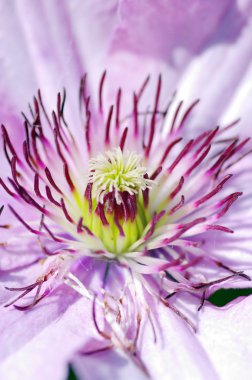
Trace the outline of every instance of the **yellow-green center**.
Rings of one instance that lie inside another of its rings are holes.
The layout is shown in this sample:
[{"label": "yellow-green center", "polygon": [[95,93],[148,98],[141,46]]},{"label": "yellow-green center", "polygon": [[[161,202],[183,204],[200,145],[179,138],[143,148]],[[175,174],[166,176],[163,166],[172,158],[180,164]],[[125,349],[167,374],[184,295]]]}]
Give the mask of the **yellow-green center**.
[{"label": "yellow-green center", "polygon": [[134,152],[122,152],[121,148],[116,148],[90,160],[89,165],[88,191],[86,191],[84,216],[89,214],[89,217],[84,217],[86,226],[91,230],[93,234],[101,240],[105,248],[109,251],[116,254],[120,254],[130,249],[130,246],[140,238],[145,227],[149,220],[148,209],[144,197],[149,190],[153,185],[154,181],[149,179],[146,168],[141,163],[141,157]]}]

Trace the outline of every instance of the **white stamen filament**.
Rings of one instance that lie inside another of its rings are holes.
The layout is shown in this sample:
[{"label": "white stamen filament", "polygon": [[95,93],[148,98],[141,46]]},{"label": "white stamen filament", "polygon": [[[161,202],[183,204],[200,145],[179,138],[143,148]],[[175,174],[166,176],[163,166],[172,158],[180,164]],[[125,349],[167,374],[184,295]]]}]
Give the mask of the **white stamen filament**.
[{"label": "white stamen filament", "polygon": [[120,192],[127,192],[131,195],[136,194],[141,190],[150,189],[155,182],[145,177],[147,170],[141,163],[141,157],[134,152],[122,152],[120,148],[117,148],[112,151],[108,151],[104,154],[90,160],[89,163],[89,182],[93,184],[92,191],[94,197],[102,204],[105,195],[114,191],[116,201],[119,205],[121,202]]}]

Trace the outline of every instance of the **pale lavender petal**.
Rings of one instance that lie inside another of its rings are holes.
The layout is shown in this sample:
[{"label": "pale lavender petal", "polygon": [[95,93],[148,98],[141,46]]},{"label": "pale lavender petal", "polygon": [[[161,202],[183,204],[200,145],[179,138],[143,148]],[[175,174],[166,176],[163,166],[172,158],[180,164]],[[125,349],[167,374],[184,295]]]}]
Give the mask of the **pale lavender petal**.
[{"label": "pale lavender petal", "polygon": [[175,2],[167,2],[162,0],[155,3],[149,0],[145,1],[141,0],[136,3],[132,0],[127,1],[123,0],[118,3],[118,23],[114,31],[114,37],[111,46],[111,50],[130,50],[139,54],[149,55],[161,58],[167,61],[175,59],[173,55],[177,49],[184,48],[189,54],[199,54],[206,46],[211,36],[217,31],[219,31],[231,12],[233,17],[236,17],[236,25],[227,35],[219,33],[219,41],[230,42],[234,40],[237,34],[244,24],[244,16],[237,7],[236,2],[230,5],[230,1],[222,1],[221,3],[216,0],[209,2],[203,2],[196,0],[190,2],[186,2],[179,0]]},{"label": "pale lavender petal", "polygon": [[150,327],[146,328],[146,334],[143,345],[142,356],[153,379],[190,379],[217,379],[218,377],[213,366],[206,353],[199,343],[196,336],[182,320],[179,319],[176,315],[160,306],[158,310],[158,317],[160,328],[159,336],[156,346],[153,342],[153,333]]},{"label": "pale lavender petal", "polygon": [[110,350],[97,354],[88,356],[76,357],[72,364],[74,368],[75,372],[80,379],[91,380],[108,380],[112,379],[123,380],[127,380],[130,378],[140,380],[147,380],[148,378],[140,369],[136,367],[134,363],[126,356],[119,352]]},{"label": "pale lavender petal", "polygon": [[[28,102],[39,87],[43,91],[46,104],[55,104],[55,95],[65,86],[68,91],[73,106],[76,102],[76,95],[81,75],[88,71],[98,80],[101,73],[104,69],[103,65],[98,67],[98,73],[94,64],[100,56],[105,54],[105,49],[110,36],[108,28],[113,29],[112,15],[116,16],[116,1],[111,1],[105,7],[103,3],[98,1],[96,5],[90,3],[79,1],[68,2],[64,1],[41,2],[37,4],[30,0],[19,2],[1,3],[1,12],[3,19],[0,27],[1,35],[5,35],[1,47],[1,93],[4,98],[1,107],[6,110],[15,107],[17,111],[26,108]],[[76,28],[80,28],[81,38],[75,36]],[[88,32],[92,29],[92,35]],[[89,85],[93,85],[92,80]]]},{"label": "pale lavender petal", "polygon": [[[140,345],[139,356],[146,367],[152,380],[178,380],[182,379],[188,380],[192,379],[199,380],[207,380],[218,379],[218,375],[214,368],[205,351],[198,341],[197,337],[184,322],[180,319],[172,312],[160,305],[157,310],[157,322],[156,324],[157,341],[155,344],[153,331],[149,322],[144,327],[143,334],[140,340]],[[84,357],[82,362],[80,358],[73,361],[76,366],[77,373],[81,374],[81,378],[91,380],[92,378],[96,380],[110,379],[115,377],[119,380],[127,379],[129,375],[137,379],[145,379],[144,374],[139,375],[139,369],[133,367],[125,360],[125,356],[119,353],[115,353],[108,351],[90,356]]]},{"label": "pale lavender petal", "polygon": [[[98,0],[91,4],[77,0],[70,2],[41,2],[38,6],[29,0],[18,3],[2,4],[4,20],[1,26],[2,32],[6,37],[2,69],[4,81],[2,87],[7,98],[7,104],[13,103],[23,109],[34,92],[39,87],[46,91],[46,101],[54,101],[55,91],[64,85],[68,88],[70,99],[75,95],[69,90],[77,87],[79,78],[85,70],[89,72],[92,90],[96,87],[102,71],[107,67],[111,73],[111,86],[118,77],[129,87],[129,79],[136,87],[147,73],[163,72],[166,80],[167,96],[176,89],[178,80],[186,69],[197,66],[208,52],[217,49],[217,54],[213,53],[213,60],[210,59],[207,68],[216,67],[216,64],[211,64],[223,54],[218,52],[220,46],[232,50],[235,42],[239,45],[244,33],[248,35],[247,22],[249,5],[240,1],[231,3],[228,1],[203,3],[197,0],[190,2],[190,7],[180,0],[173,4],[161,1],[154,5],[149,1],[145,2],[121,1],[110,0],[106,5]],[[190,88],[190,98],[200,96],[205,88],[204,83],[199,79],[200,89],[197,85],[197,78],[189,73],[188,77],[196,80]],[[186,96],[187,88],[186,81],[182,81],[179,87],[182,96]],[[204,79],[206,70],[201,66],[199,77]],[[228,71],[225,62],[222,71]],[[13,19],[13,29],[8,21]],[[15,60],[8,61],[15,54]],[[227,24],[229,32],[224,31]],[[230,76],[223,75],[228,81]],[[238,64],[240,71],[243,65]],[[234,51],[235,56],[241,56]],[[218,102],[219,108],[223,103]],[[92,28],[92,35],[88,32]],[[208,97],[212,93],[208,90]],[[22,91],[21,97],[18,91]],[[14,98],[12,103],[12,93]]]},{"label": "pale lavender petal", "polygon": [[251,77],[252,37],[252,25],[251,21],[252,7],[251,1],[237,1],[237,10],[243,15],[246,21],[242,26],[239,33],[230,45],[221,37],[229,35],[238,25],[234,10],[229,12],[228,17],[222,21],[221,26],[209,41],[207,48],[201,54],[196,56],[188,64],[185,71],[178,85],[180,98],[187,99],[201,98],[202,102],[198,108],[197,116],[196,114],[192,121],[194,126],[207,127],[219,120],[222,123],[228,123],[240,117],[242,118],[240,131],[246,135],[250,129],[249,112],[249,106],[252,96]]},{"label": "pale lavender petal", "polygon": [[1,321],[1,348],[0,352],[1,360],[1,370],[0,368],[1,379],[18,379],[22,378],[29,379],[57,379],[61,380],[65,378],[67,373],[67,366],[72,355],[94,331],[92,320],[90,317],[90,302],[82,299],[74,303],[76,297],[73,292],[69,292],[66,288],[62,288],[55,296],[47,300],[37,308],[27,312],[13,311],[2,312]]},{"label": "pale lavender petal", "polygon": [[217,372],[222,380],[235,380],[239,378],[246,380],[251,379],[252,367],[251,359],[252,351],[252,343],[251,324],[252,320],[251,313],[251,304],[252,298],[251,296],[229,308],[224,310],[205,307],[200,316],[200,328],[197,337],[206,351],[209,358],[215,367]]},{"label": "pale lavender petal", "polygon": [[[15,9],[16,2],[7,2],[1,1],[0,6],[1,10],[2,20],[0,27],[1,35],[1,57],[0,64],[1,70],[0,91],[1,101],[0,105],[1,113],[1,122],[5,122],[9,118],[9,114],[12,113],[17,115],[17,109],[26,107],[27,99],[31,98],[36,87],[32,62],[29,57],[28,47],[22,32],[22,27]],[[16,125],[16,133],[18,129]]]},{"label": "pale lavender petal", "polygon": [[[19,115],[21,111],[27,110],[28,102],[32,102],[33,96],[40,87],[43,94],[44,103],[51,107],[55,105],[57,92],[62,90],[65,86],[67,90],[68,104],[66,111],[69,109],[68,118],[74,126],[79,123],[77,97],[79,82],[82,75],[89,69],[97,79],[105,67],[99,67],[99,73],[95,72],[91,58],[98,56],[89,50],[89,55],[84,57],[80,55],[79,43],[86,46],[89,39],[81,41],[76,40],[73,29],[77,21],[71,19],[71,14],[68,9],[69,3],[63,1],[41,2],[37,4],[30,0],[19,2],[1,3],[2,22],[0,26],[0,33],[5,37],[2,38],[0,68],[2,73],[0,83],[0,113],[1,123],[6,123],[12,136],[18,138],[23,131],[20,127],[20,121],[14,115]],[[100,26],[100,21],[103,16],[93,11],[94,7],[83,2],[79,2],[82,7],[82,15],[86,16],[81,21],[81,32],[84,37],[89,36],[90,27],[101,29],[100,36],[106,37],[107,33]],[[92,40],[88,47],[93,49],[98,53],[104,43],[96,34],[97,47],[96,49]],[[105,10],[106,20],[108,26],[110,12]],[[85,65],[87,60],[90,65]],[[1,159],[3,153],[1,150]]]},{"label": "pale lavender petal", "polygon": [[[54,294],[46,298],[40,306],[26,312],[21,312],[11,307],[2,309],[1,316],[0,327],[2,343],[0,353],[1,359],[5,358],[21,348],[30,340],[48,325],[59,318],[64,313],[71,303],[76,300],[76,294],[68,289],[67,287],[61,287]],[[62,294],[66,295],[62,300]],[[20,305],[22,303],[21,299]]]},{"label": "pale lavender petal", "polygon": [[[165,62],[167,66],[165,75],[169,81],[167,91],[171,94],[176,88],[182,91],[180,95],[184,96],[184,86],[186,86],[183,81],[178,85],[178,81],[191,66],[197,68],[193,77],[188,73],[188,77],[190,81],[190,100],[200,97],[208,84],[209,70],[197,64],[210,51],[215,50],[219,51],[219,47],[226,46],[230,51],[239,38],[247,22],[247,8],[240,6],[241,2],[217,1],[206,2],[196,1],[190,2],[190,7],[184,1],[177,1],[173,3],[162,1],[154,4],[150,1],[121,1],[118,5],[118,17],[110,48],[112,54],[109,58],[109,63],[116,71],[116,62],[113,67],[113,61],[118,62],[118,55],[124,57],[125,52],[132,53],[132,58],[134,62],[134,53],[139,59],[136,68],[141,67],[144,72],[148,65],[149,58],[155,57],[158,67],[161,61]],[[127,58],[123,66],[123,72],[129,72],[128,76],[138,77],[131,71]],[[205,86],[202,79],[199,86],[194,87],[194,82],[198,83],[197,75],[206,81]],[[231,76],[223,75],[227,80]],[[227,60],[222,60],[224,67]],[[212,61],[209,62],[210,70]],[[238,65],[241,71],[242,65]],[[216,71],[214,66],[212,70]]]}]

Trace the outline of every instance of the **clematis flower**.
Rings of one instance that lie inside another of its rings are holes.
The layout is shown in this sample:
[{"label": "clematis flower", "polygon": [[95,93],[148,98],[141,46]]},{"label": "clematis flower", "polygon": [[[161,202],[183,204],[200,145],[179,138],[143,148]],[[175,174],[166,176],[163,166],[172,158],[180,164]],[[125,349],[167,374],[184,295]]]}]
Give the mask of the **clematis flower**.
[{"label": "clematis flower", "polygon": [[[144,378],[167,378],[167,367],[171,378],[187,378],[187,373],[196,378],[218,378],[221,366],[210,364],[212,359],[197,342],[197,317],[203,312],[209,295],[221,287],[248,286],[251,259],[246,265],[241,256],[243,244],[248,244],[245,237],[235,240],[230,236],[241,227],[241,221],[248,217],[246,207],[251,207],[251,198],[245,193],[245,205],[240,199],[244,185],[241,179],[249,175],[247,168],[251,146],[237,119],[231,118],[217,126],[216,107],[203,112],[198,99],[199,94],[189,94],[190,101],[180,101],[182,95],[188,97],[186,85],[177,95],[166,95],[166,85],[169,75],[143,76],[141,85],[137,79],[130,84],[118,79],[118,73],[113,66],[119,62],[140,61],[139,56],[150,53],[148,45],[131,43],[132,16],[140,10],[146,11],[147,21],[136,31],[139,41],[145,26],[157,16],[162,23],[155,29],[154,41],[158,40],[162,26],[166,29],[173,10],[165,4],[154,6],[122,2],[119,7],[122,22],[115,30],[110,47],[112,60],[107,59],[108,71],[98,76],[95,68],[80,78],[79,99],[68,76],[65,89],[53,97],[54,90],[42,87],[22,114],[23,122],[17,136],[11,114],[4,114],[2,127],[3,153],[6,164],[3,168],[0,182],[3,190],[1,213],[1,277],[6,287],[1,295],[4,306],[1,317],[3,348],[2,378],[43,377],[64,379],[67,362],[72,362],[80,376],[95,378],[127,377]],[[199,338],[207,352],[212,350],[209,328],[214,328],[220,312],[212,309]],[[226,3],[216,14],[213,9],[202,33],[205,38],[229,7]],[[246,23],[245,15],[232,6],[226,19],[239,16],[239,25],[230,38],[232,43]],[[207,11],[196,2],[192,20],[178,1],[176,11],[192,26],[195,17]],[[31,38],[29,21],[23,26],[32,58],[38,58],[39,51]],[[173,47],[183,45],[184,35],[167,45],[159,59],[173,58]],[[63,6],[60,15],[65,21],[68,39],[71,34],[71,23],[66,23],[73,11],[69,5],[68,12]],[[200,55],[202,41],[196,36],[189,46]],[[234,306],[233,313],[246,313],[247,300]],[[154,58],[163,50],[158,45],[147,68],[155,66]],[[39,61],[36,70],[41,73],[53,72]],[[34,5],[28,11],[28,19],[41,12]],[[126,51],[131,49],[140,55],[118,54],[118,46]],[[240,245],[230,258],[230,248],[234,241]],[[17,4],[17,11],[20,17],[25,8]],[[79,67],[78,55],[74,49],[75,63]],[[206,116],[199,129],[200,115]],[[177,364],[166,364],[167,357]],[[220,40],[228,37],[220,33]],[[80,13],[73,14],[77,21]],[[247,11],[251,4],[243,6]]]}]

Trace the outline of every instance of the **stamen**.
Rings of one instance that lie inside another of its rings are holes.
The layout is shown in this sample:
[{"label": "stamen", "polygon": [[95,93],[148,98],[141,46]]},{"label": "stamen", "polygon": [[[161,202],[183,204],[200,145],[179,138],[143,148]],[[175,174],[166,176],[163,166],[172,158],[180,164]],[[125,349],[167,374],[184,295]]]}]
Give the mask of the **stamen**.
[{"label": "stamen", "polygon": [[123,134],[121,138],[120,144],[120,148],[123,153],[125,143],[126,141],[127,136],[128,132],[128,127],[126,127],[123,132]]},{"label": "stamen", "polygon": [[170,194],[169,196],[171,200],[172,199],[179,193],[182,188],[184,184],[184,178],[183,175],[180,179],[178,184],[175,188]]},{"label": "stamen", "polygon": [[178,156],[176,158],[169,168],[167,170],[168,173],[172,173],[172,172],[176,166],[177,166],[184,156],[188,155],[187,154],[190,150],[193,144],[194,140],[190,140],[185,146]]},{"label": "stamen", "polygon": [[113,113],[113,106],[111,106],[109,112],[106,125],[105,143],[109,145],[110,141],[110,133],[111,121]]},{"label": "stamen", "polygon": [[87,110],[86,120],[85,131],[85,135],[87,147],[89,154],[91,153],[91,149],[90,134],[90,128],[91,118],[91,114],[89,110]]},{"label": "stamen", "polygon": [[8,207],[9,207],[11,211],[14,215],[28,230],[34,234],[39,235],[41,235],[41,232],[37,230],[36,230],[29,226],[29,224],[24,221],[23,218],[21,218],[19,214],[11,207],[13,206],[8,205]]},{"label": "stamen", "polygon": [[62,195],[63,194],[62,192],[56,184],[49,169],[47,168],[49,167],[45,167],[45,173],[47,178],[49,182],[58,193]]},{"label": "stamen", "polygon": [[39,198],[43,198],[43,197],[40,191],[39,186],[39,176],[37,172],[34,177],[34,190],[36,194]]},{"label": "stamen", "polygon": [[181,130],[185,123],[192,111],[198,103],[199,103],[200,99],[198,99],[191,104],[191,105],[186,111],[182,119],[178,128],[178,130]]},{"label": "stamen", "polygon": [[103,73],[103,74],[100,81],[99,94],[99,109],[101,114],[103,114],[103,101],[102,96],[104,83],[106,76],[106,69]]},{"label": "stamen", "polygon": [[70,175],[69,170],[67,163],[64,163],[64,169],[65,177],[69,186],[71,191],[73,192],[75,189],[75,187],[72,180]]},{"label": "stamen", "polygon": [[160,162],[160,165],[162,165],[165,161],[168,155],[174,146],[179,143],[182,139],[182,138],[183,137],[179,138],[170,143],[167,147]]},{"label": "stamen", "polygon": [[120,127],[120,112],[121,100],[121,96],[122,92],[120,87],[117,93],[116,104],[116,129],[119,129]]},{"label": "stamen", "polygon": [[183,104],[183,101],[180,101],[176,110],[171,124],[170,133],[172,134],[175,128],[176,123],[177,119],[178,116],[181,108]]},{"label": "stamen", "polygon": [[69,214],[66,207],[65,202],[63,198],[61,198],[60,203],[64,214],[67,220],[71,223],[73,223],[73,220]]},{"label": "stamen", "polygon": [[134,92],[133,97],[133,108],[134,124],[134,133],[137,138],[139,128],[138,123],[138,98],[136,94]]}]

